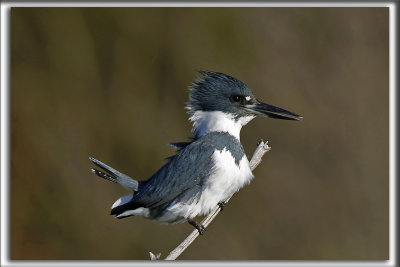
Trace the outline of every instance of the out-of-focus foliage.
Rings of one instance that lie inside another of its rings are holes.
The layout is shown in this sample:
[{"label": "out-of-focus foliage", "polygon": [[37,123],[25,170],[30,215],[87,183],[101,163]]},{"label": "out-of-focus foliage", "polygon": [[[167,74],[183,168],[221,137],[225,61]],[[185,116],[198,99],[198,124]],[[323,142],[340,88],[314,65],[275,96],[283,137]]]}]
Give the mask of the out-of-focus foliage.
[{"label": "out-of-focus foliage", "polygon": [[118,186],[96,177],[90,171],[90,155],[135,178],[145,179],[158,169],[174,151],[165,144],[188,140],[191,127],[184,109],[188,91],[187,87],[197,75],[196,70],[205,69],[227,73],[245,82],[261,100],[305,116],[302,122],[297,122],[258,118],[243,129],[241,139],[249,157],[261,137],[273,147],[255,171],[255,180],[236,195],[202,236],[182,255],[181,259],[299,260],[324,259],[347,260],[388,259],[389,93],[388,8],[13,8],[11,12],[11,204],[11,259],[16,260],[117,260],[148,259],[148,251],[168,253],[193,229],[187,224],[165,226],[137,217],[119,220],[109,216],[109,208],[117,198],[129,192]]}]

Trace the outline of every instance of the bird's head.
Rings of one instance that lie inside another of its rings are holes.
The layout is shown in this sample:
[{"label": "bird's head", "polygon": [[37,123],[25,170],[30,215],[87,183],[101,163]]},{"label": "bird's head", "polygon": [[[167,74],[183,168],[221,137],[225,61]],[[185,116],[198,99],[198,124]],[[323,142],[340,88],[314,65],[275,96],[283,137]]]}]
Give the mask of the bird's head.
[{"label": "bird's head", "polygon": [[185,104],[189,114],[193,115],[198,111],[204,112],[219,111],[230,115],[237,120],[245,118],[253,118],[257,115],[262,115],[277,119],[294,120],[300,120],[302,117],[296,114],[281,108],[276,107],[262,102],[257,99],[249,88],[242,82],[232,77],[222,73],[207,71],[199,71],[203,77],[197,79],[190,88],[189,101]]}]

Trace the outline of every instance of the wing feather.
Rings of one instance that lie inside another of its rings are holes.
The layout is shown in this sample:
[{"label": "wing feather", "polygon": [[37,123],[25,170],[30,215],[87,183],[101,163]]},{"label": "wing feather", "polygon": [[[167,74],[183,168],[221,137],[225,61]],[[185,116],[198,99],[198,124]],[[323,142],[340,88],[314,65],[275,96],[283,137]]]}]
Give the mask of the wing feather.
[{"label": "wing feather", "polygon": [[172,201],[186,190],[193,188],[197,188],[200,190],[205,181],[209,176],[213,163],[212,162],[212,155],[215,149],[211,144],[200,139],[199,139],[181,149],[175,156],[171,157],[168,163],[167,163],[151,177],[148,179],[134,196],[132,200],[134,202],[148,208],[153,208]]}]

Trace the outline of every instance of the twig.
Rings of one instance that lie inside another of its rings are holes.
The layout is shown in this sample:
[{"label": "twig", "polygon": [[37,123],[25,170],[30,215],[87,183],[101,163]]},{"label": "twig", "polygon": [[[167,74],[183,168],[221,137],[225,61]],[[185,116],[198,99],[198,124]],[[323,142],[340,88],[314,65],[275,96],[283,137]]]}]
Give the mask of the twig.
[{"label": "twig", "polygon": [[[185,240],[172,251],[169,254],[164,260],[174,260],[179,257],[182,252],[199,236],[199,231],[196,229],[194,229]],[[264,143],[261,139],[256,148],[250,161],[250,167],[252,171],[259,165],[262,159],[263,155],[271,149],[268,145],[268,141]],[[203,219],[201,223],[205,228],[211,223],[221,210],[220,206],[217,205],[212,212]],[[160,253],[154,255],[151,251],[150,254],[151,260],[156,260],[160,258]],[[225,201],[226,204],[230,198]]]}]

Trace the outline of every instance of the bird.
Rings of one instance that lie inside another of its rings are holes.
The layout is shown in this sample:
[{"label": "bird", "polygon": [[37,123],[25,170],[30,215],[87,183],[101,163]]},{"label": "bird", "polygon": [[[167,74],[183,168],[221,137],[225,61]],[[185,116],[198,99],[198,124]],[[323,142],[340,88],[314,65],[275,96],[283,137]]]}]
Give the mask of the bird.
[{"label": "bird", "polygon": [[226,200],[244,186],[250,183],[254,177],[240,139],[241,128],[260,115],[278,119],[299,121],[302,117],[292,112],[260,101],[244,83],[226,74],[212,71],[200,70],[200,76],[189,87],[189,100],[185,103],[189,119],[193,124],[191,140],[185,142],[171,143],[177,150],[176,154],[168,158],[168,162],[146,180],[138,181],[116,170],[93,157],[88,158],[100,169],[91,168],[92,172],[100,177],[125,187],[133,193],[121,197],[115,201],[111,208],[111,215],[119,219],[134,216],[139,216],[165,224],[171,224],[187,222],[196,228],[202,236],[205,231],[204,226],[194,220],[195,217],[209,214],[217,205],[223,208]]}]

